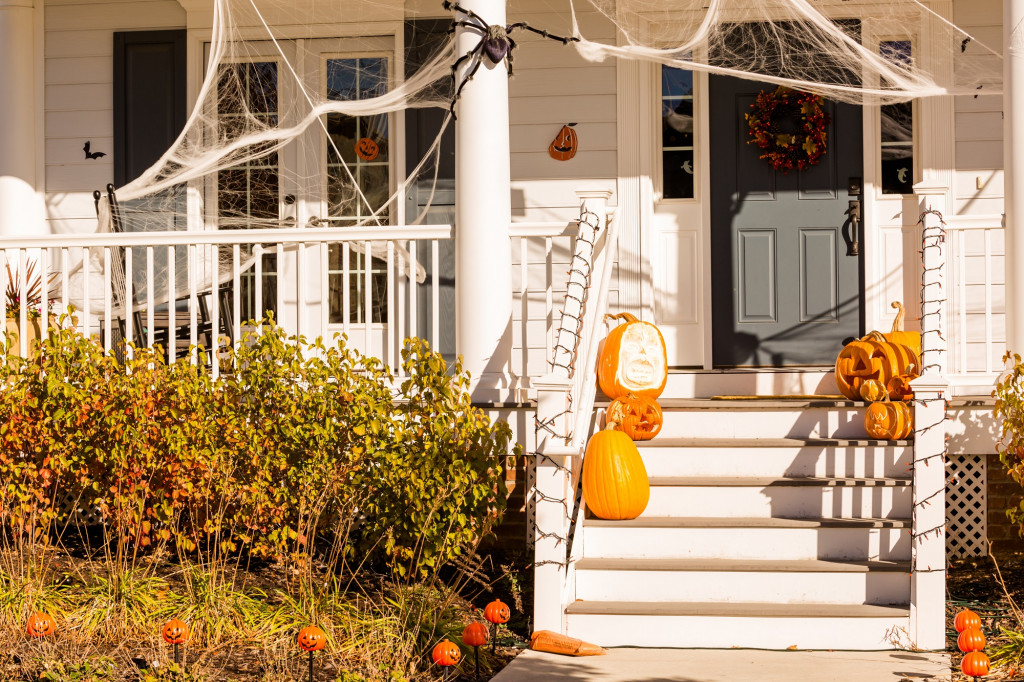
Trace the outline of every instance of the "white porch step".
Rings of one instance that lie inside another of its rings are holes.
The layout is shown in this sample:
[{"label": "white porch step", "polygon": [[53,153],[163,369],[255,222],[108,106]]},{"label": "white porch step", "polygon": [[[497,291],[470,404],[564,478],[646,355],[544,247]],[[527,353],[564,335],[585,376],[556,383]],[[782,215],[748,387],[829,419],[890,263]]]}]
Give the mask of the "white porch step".
[{"label": "white porch step", "polygon": [[756,369],[692,370],[683,369],[669,370],[664,395],[685,398],[708,398],[721,395],[757,395],[762,396],[795,395],[839,395],[832,368],[760,368]]},{"label": "white porch step", "polygon": [[707,438],[730,439],[777,438],[824,438],[865,439],[864,418],[866,403],[843,400],[813,399],[789,400],[707,400],[666,398],[658,401],[664,413],[664,423],[658,438]]},{"label": "white porch step", "polygon": [[883,441],[867,439],[769,438],[732,439],[712,438],[670,438],[659,435],[655,440],[637,442],[649,476],[670,476],[829,477],[906,477],[914,455],[911,441]]},{"label": "white porch step", "polygon": [[[909,608],[903,606],[805,604],[780,604],[721,602],[576,601],[566,608],[568,635],[607,646],[720,648],[742,647],[751,648],[784,649],[795,646],[801,649],[892,649],[886,634],[896,628],[909,628]],[[808,671],[808,679],[813,679],[813,671]]]},{"label": "white porch step", "polygon": [[650,501],[643,515],[655,517],[697,517],[713,508],[718,516],[812,518],[828,517],[863,518],[905,518],[910,516],[912,508],[910,480],[889,478],[769,477],[740,478],[696,477],[651,477]]},{"label": "white porch step", "polygon": [[626,521],[608,521],[588,517],[583,524],[583,556],[598,558],[649,558],[768,559],[909,560],[911,548],[909,530],[911,521],[903,519],[766,518],[762,517],[642,517]]},{"label": "white porch step", "polygon": [[662,559],[583,558],[576,563],[576,599],[587,601],[686,602],[751,602],[849,604],[906,604],[910,593],[910,562],[859,562],[812,560],[784,561],[778,560]]}]

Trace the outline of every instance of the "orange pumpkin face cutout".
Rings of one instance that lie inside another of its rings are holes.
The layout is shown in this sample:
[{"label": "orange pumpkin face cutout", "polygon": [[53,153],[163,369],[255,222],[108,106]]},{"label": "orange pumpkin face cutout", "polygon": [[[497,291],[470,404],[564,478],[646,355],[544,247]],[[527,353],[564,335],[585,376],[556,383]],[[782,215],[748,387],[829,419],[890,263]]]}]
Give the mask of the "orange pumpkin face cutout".
[{"label": "orange pumpkin face cutout", "polygon": [[557,160],[564,161],[570,160],[575,156],[578,145],[578,137],[576,132],[573,127],[577,123],[569,123],[561,127],[559,132],[549,146],[549,153],[551,157]]},{"label": "orange pumpkin face cutout", "polygon": [[379,146],[372,138],[363,137],[356,142],[355,149],[357,155],[362,159],[366,161],[372,161],[379,155]]}]

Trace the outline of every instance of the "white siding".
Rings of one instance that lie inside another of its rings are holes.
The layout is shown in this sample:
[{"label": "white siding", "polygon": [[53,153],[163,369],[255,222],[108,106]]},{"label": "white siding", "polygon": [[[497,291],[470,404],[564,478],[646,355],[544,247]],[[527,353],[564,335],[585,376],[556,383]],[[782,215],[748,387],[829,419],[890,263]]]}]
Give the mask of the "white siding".
[{"label": "white siding", "polygon": [[[96,229],[91,192],[113,181],[113,35],[115,31],[185,28],[185,10],[175,0],[134,0],[129,2],[52,0],[45,5],[45,124],[46,199],[53,232],[87,232]],[[92,151],[106,152],[107,156],[93,160],[86,159],[82,148],[86,140],[90,141]]]},{"label": "white siding", "polygon": [[[1002,198],[1003,194],[1002,175],[1003,160],[1002,137],[1002,100],[1000,96],[984,95],[984,89],[976,96],[955,97],[955,147],[956,173],[955,188],[956,214],[997,214],[1003,211]],[[978,39],[968,45],[958,60],[992,61],[998,72],[998,59],[988,54],[976,44],[980,41],[995,50],[1002,50],[1002,0],[953,0],[953,22]]]}]

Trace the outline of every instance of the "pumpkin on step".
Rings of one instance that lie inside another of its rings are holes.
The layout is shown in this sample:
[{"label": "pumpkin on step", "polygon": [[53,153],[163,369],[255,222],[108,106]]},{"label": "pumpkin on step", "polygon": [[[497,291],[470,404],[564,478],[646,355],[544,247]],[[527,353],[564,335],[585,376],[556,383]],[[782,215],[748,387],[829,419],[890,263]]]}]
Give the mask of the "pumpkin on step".
[{"label": "pumpkin on step", "polygon": [[890,342],[879,332],[874,331],[864,337],[849,343],[839,352],[835,367],[835,379],[840,392],[849,399],[856,400],[861,399],[860,391],[864,382],[870,380],[880,381],[884,387],[895,376],[907,374],[908,368],[919,366],[918,358],[912,349],[904,345]]},{"label": "pumpkin on step", "polygon": [[868,379],[861,384],[860,391],[860,397],[867,402],[875,402],[883,400],[888,394],[886,387],[882,382],[876,379]]},{"label": "pumpkin on step", "polygon": [[588,507],[594,515],[602,519],[623,520],[637,518],[647,506],[650,494],[649,481],[644,464],[634,443],[625,433],[615,430],[616,423],[610,420],[607,427],[592,436],[586,448],[583,463],[582,483],[584,498]]},{"label": "pumpkin on step", "polygon": [[874,402],[868,408],[865,414],[865,431],[873,438],[885,440],[899,440],[907,437],[913,429],[913,421],[911,407],[905,402],[891,402],[887,396],[885,402]]},{"label": "pumpkin on step", "polygon": [[629,393],[625,397],[616,398],[610,405],[608,409],[608,420],[615,423],[615,428],[624,433],[634,441],[650,440],[660,432],[663,422],[663,414],[660,406],[655,399]]},{"label": "pumpkin on step", "polygon": [[910,332],[904,330],[904,323],[905,313],[904,306],[899,301],[892,301],[891,307],[898,310],[890,332],[883,335],[886,339],[893,343],[902,344],[912,349],[919,358],[921,354],[921,336],[920,332]]},{"label": "pumpkin on step", "polygon": [[907,401],[912,400],[914,396],[912,387],[910,383],[914,378],[917,378],[917,374],[911,374],[894,377],[888,382],[887,387],[888,395],[892,400],[903,401]]},{"label": "pumpkin on step", "polygon": [[625,323],[615,327],[604,340],[598,358],[598,379],[601,390],[611,399],[623,397],[630,393],[639,396],[657,398],[665,388],[667,377],[667,353],[664,338],[656,326],[650,323],[641,321],[629,313],[621,313],[616,315],[607,314],[604,319],[624,319]]}]

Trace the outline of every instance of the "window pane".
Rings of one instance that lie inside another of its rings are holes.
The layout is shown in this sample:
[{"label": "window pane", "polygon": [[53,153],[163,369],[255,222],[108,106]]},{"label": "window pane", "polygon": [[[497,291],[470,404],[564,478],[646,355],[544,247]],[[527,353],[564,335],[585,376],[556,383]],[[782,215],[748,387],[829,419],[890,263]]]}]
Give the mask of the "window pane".
[{"label": "window pane", "polygon": [[[913,143],[913,107],[911,102],[880,106],[881,124],[881,185],[883,194],[908,194],[913,192],[914,172]],[[891,62],[901,65],[909,65],[912,59],[911,41],[887,41],[880,44],[880,54]]]},{"label": "window pane", "polygon": [[662,120],[662,194],[664,198],[694,198],[694,156],[693,75],[691,71],[662,66],[661,114]]}]

